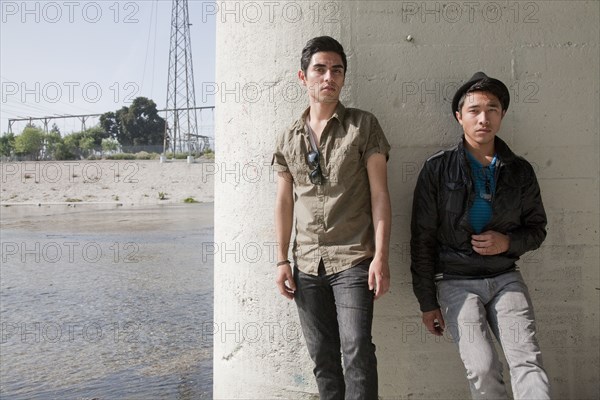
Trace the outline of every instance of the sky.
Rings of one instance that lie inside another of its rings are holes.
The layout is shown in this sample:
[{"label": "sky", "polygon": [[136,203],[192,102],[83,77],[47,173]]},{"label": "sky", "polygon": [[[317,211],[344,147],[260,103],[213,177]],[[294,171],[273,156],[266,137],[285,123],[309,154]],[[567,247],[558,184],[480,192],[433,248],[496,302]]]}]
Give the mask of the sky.
[{"label": "sky", "polygon": [[[113,0],[83,1],[2,1],[0,2],[1,16],[0,39],[0,70],[1,86],[0,133],[8,131],[8,118],[79,114],[99,114],[130,105],[134,97],[143,96],[155,101],[159,110],[166,106],[172,0],[119,1]],[[210,12],[211,2],[189,0],[189,7],[191,39],[197,106],[214,106],[214,99],[201,93],[202,87],[215,80],[215,15]],[[76,119],[54,120],[63,134],[81,129],[81,122]],[[14,123],[12,133],[19,134],[26,123]],[[98,121],[90,119],[87,123],[88,127]]]}]

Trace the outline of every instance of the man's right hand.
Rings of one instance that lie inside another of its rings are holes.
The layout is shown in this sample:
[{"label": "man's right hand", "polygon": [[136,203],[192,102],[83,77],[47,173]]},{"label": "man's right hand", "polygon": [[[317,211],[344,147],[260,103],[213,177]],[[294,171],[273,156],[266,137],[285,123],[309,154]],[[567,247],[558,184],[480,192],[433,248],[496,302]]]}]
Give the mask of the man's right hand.
[{"label": "man's right hand", "polygon": [[283,296],[291,300],[294,298],[294,293],[296,289],[295,283],[293,277],[291,266],[290,264],[285,264],[278,267],[276,282],[280,292]]},{"label": "man's right hand", "polygon": [[426,312],[423,312],[422,317],[423,324],[425,325],[429,332],[437,336],[442,336],[445,329],[445,323],[440,309],[438,309]]}]

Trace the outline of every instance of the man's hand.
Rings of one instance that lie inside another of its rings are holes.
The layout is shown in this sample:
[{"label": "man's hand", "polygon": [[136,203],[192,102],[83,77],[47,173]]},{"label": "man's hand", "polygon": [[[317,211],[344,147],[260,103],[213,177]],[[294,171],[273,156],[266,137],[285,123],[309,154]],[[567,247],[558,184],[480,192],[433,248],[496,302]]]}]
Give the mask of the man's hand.
[{"label": "man's hand", "polygon": [[368,281],[369,289],[371,290],[375,289],[375,299],[379,298],[389,291],[390,283],[390,277],[389,266],[387,262],[377,258],[374,258],[370,265],[369,270]]},{"label": "man's hand", "polygon": [[422,317],[422,321],[424,325],[425,325],[429,332],[437,336],[442,336],[445,329],[445,323],[440,309],[438,309],[426,312],[423,312]]},{"label": "man's hand", "polygon": [[510,237],[498,232],[489,230],[478,235],[472,235],[472,247],[474,251],[481,255],[495,255],[508,251],[510,244]]},{"label": "man's hand", "polygon": [[283,296],[291,300],[294,298],[294,293],[296,289],[295,283],[293,277],[292,270],[290,264],[285,264],[278,267],[276,282],[280,292]]}]

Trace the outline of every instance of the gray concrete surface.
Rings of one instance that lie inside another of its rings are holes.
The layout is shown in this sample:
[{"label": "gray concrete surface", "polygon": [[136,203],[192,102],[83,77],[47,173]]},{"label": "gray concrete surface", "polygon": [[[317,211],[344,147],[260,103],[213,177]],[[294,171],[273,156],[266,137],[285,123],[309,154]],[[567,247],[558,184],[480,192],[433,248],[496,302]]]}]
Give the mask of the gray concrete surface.
[{"label": "gray concrete surface", "polygon": [[296,79],[301,49],[309,38],[325,34],[339,38],[350,57],[343,103],[373,112],[379,119],[392,146],[389,165],[393,212],[391,292],[376,303],[374,335],[379,360],[380,396],[384,399],[466,399],[469,392],[461,363],[450,338],[436,340],[422,329],[417,303],[412,293],[409,270],[409,224],[412,193],[422,161],[440,148],[453,145],[462,133],[450,113],[450,100],[457,87],[479,69],[505,82],[511,91],[511,104],[500,135],[516,152],[528,158],[535,166],[549,218],[548,236],[542,248],[523,257],[520,266],[531,291],[536,309],[540,340],[555,399],[598,399],[599,345],[599,123],[599,3],[595,1],[452,2],[342,1],[332,2],[219,2],[217,12],[216,164],[220,172],[215,178],[215,298],[214,399],[308,399],[316,393],[310,362],[300,334],[295,306],[280,296],[275,287],[273,210],[276,184],[269,166],[276,134],[290,124],[307,104],[306,96]]}]

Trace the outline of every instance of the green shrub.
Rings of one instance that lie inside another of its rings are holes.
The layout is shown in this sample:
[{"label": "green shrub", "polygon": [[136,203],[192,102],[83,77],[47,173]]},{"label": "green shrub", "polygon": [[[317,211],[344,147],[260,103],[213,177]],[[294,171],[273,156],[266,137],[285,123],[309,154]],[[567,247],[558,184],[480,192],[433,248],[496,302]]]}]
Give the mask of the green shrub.
[{"label": "green shrub", "polygon": [[136,159],[136,155],[131,153],[119,153],[115,154],[109,155],[105,158],[112,160],[134,160]]}]

